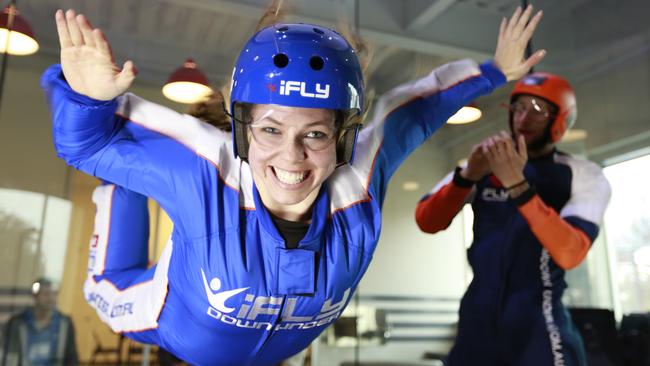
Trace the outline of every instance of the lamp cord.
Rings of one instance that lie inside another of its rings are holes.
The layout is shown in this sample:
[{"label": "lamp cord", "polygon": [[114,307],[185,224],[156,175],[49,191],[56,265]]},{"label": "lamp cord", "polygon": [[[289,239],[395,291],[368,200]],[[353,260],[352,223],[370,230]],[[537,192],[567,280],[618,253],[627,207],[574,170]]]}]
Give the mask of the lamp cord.
[{"label": "lamp cord", "polygon": [[5,43],[5,48],[3,54],[2,60],[2,64],[0,70],[0,109],[1,111],[3,88],[4,90],[4,81],[8,62],[9,48],[11,29],[13,28],[14,18],[16,10],[16,0],[11,0],[8,9],[9,9],[7,23],[7,35]]}]

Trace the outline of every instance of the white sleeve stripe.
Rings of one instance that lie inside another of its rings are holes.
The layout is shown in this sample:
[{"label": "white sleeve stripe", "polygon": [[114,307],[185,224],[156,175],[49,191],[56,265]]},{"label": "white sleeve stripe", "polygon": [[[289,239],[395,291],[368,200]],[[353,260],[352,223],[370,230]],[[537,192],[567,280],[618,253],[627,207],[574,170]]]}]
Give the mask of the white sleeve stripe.
[{"label": "white sleeve stripe", "polygon": [[[455,172],[453,171],[447,174],[441,181],[437,183],[431,191],[421,199],[421,201],[435,194],[439,191],[444,187],[450,184],[453,184],[453,179]],[[476,184],[474,184],[471,189],[464,201],[464,205],[465,204],[471,203],[474,199],[476,192]]]},{"label": "white sleeve stripe", "polygon": [[436,193],[440,190],[445,186],[452,182],[454,174],[453,170],[445,176],[428,194],[428,196],[430,196]]},{"label": "white sleeve stripe", "polygon": [[102,275],[105,270],[110,232],[111,222],[111,214],[115,185],[103,185],[98,187],[93,191],[92,200],[95,204],[97,208],[97,212],[95,216],[93,235],[89,244],[89,248],[88,271],[89,275]]},{"label": "white sleeve stripe", "polygon": [[[368,191],[375,163],[383,143],[384,132],[383,125],[390,114],[400,107],[418,98],[435,94],[448,89],[468,79],[481,75],[480,68],[476,62],[468,59],[449,63],[435,69],[427,76],[410,83],[399,86],[383,95],[377,103],[373,119],[366,127],[361,130],[357,144],[355,161],[352,167],[348,166],[339,168],[332,177],[331,181],[332,203],[331,212],[351,207],[355,203],[367,202],[369,196]],[[351,179],[343,179],[343,176],[349,176],[356,180],[356,184],[351,183]]]},{"label": "white sleeve stripe", "polygon": [[248,165],[235,157],[232,145],[232,135],[189,115],[179,113],[168,108],[147,101],[131,93],[126,93],[119,99],[120,105],[116,113],[123,118],[144,128],[171,138],[187,148],[201,158],[209,162],[217,168],[220,177],[226,186],[238,192],[243,190],[244,196],[243,205],[255,207],[252,195],[252,179],[244,179],[246,174],[250,175]]},{"label": "white sleeve stripe", "polygon": [[555,158],[557,163],[562,163],[569,166],[572,172],[571,192],[571,196],[560,212],[560,216],[564,218],[573,216],[578,217],[598,225],[602,222],[605,210],[609,202],[611,194],[611,188],[600,167],[594,163],[586,160],[582,160],[569,156],[557,154]]},{"label": "white sleeve stripe", "polygon": [[158,328],[158,320],[166,301],[168,286],[168,270],[173,248],[171,237],[162,253],[158,262],[152,279],[137,283],[121,290],[107,279],[96,282],[90,273],[84,285],[84,293],[87,301],[96,311],[102,321],[110,326],[112,330],[119,333],[128,332],[139,332]]}]

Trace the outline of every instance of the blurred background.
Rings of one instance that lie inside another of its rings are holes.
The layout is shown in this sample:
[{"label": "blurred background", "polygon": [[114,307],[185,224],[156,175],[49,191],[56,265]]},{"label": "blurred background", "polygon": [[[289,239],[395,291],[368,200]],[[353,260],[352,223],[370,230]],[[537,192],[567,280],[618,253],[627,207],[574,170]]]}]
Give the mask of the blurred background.
[{"label": "blurred background", "polygon": [[[90,195],[98,180],[71,169],[56,157],[52,143],[49,111],[38,81],[46,66],[57,62],[59,49],[53,14],[58,9],[74,8],[103,30],[112,45],[118,65],[130,58],[140,71],[131,92],[179,111],[186,111],[188,105],[169,100],[161,89],[190,57],[212,87],[218,89],[229,79],[237,52],[252,33],[267,3],[262,0],[19,0],[14,3],[38,43],[38,51],[28,55],[8,55],[4,50],[6,30],[1,35],[3,55],[0,82],[0,324],[32,302],[30,287],[33,280],[44,275],[57,283],[59,309],[71,316],[76,327],[77,347],[82,364],[157,363],[154,351],[121,339],[104,326],[84,300],[82,290],[94,217]],[[609,310],[619,326],[628,314],[648,314],[650,305],[650,159],[650,0],[538,0],[531,3],[546,14],[533,39],[533,49],[546,48],[549,56],[535,70],[563,74],[575,87],[578,100],[578,122],[558,148],[603,165],[614,192],[600,235],[582,266],[568,273],[569,285],[564,303],[575,308],[596,308]],[[472,276],[466,262],[465,248],[471,243],[472,211],[467,207],[447,231],[434,235],[422,234],[413,220],[416,201],[465,157],[472,145],[501,130],[507,130],[508,85],[474,103],[483,115],[476,122],[446,125],[407,160],[394,177],[385,202],[383,234],[372,263],[344,317],[312,346],[306,361],[310,365],[370,364],[380,362],[407,365],[435,365],[453,342],[458,302]],[[289,2],[292,8],[288,20],[319,23],[335,27],[343,21],[354,25],[375,50],[369,69],[368,87],[378,96],[403,82],[422,76],[438,65],[464,57],[481,61],[491,58],[501,17],[509,16],[520,1],[514,0],[298,0]],[[155,262],[171,229],[171,222],[155,203],[151,202],[151,260]]]}]

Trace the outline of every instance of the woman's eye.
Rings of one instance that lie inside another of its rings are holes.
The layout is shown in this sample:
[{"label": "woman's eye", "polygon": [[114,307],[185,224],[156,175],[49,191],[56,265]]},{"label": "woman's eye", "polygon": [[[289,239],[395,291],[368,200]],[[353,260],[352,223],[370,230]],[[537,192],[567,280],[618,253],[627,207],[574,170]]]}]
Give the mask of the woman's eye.
[{"label": "woman's eye", "polygon": [[327,138],[328,135],[326,133],[319,131],[310,131],[304,136],[311,139],[323,139]]},{"label": "woman's eye", "polygon": [[278,134],[281,132],[277,129],[272,127],[263,127],[262,126],[261,131],[268,134]]}]

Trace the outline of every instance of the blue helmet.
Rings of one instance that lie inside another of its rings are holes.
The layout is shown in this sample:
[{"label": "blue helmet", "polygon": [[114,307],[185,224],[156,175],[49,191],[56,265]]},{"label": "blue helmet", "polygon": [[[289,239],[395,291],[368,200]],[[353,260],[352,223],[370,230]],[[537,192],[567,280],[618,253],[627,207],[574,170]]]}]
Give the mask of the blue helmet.
[{"label": "blue helmet", "polygon": [[[248,151],[247,126],[242,122],[247,120],[244,109],[239,107],[246,104],[274,104],[293,107],[333,109],[342,112],[344,116],[358,115],[362,113],[364,102],[364,85],[362,71],[355,51],[342,35],[332,30],[318,25],[308,24],[277,24],[261,30],[250,39],[241,51],[233,70],[231,92],[231,111],[233,115],[233,136],[236,156],[246,159]],[[344,130],[337,147],[337,154],[339,162],[351,162],[357,135],[360,125],[356,124],[351,128]]]}]

